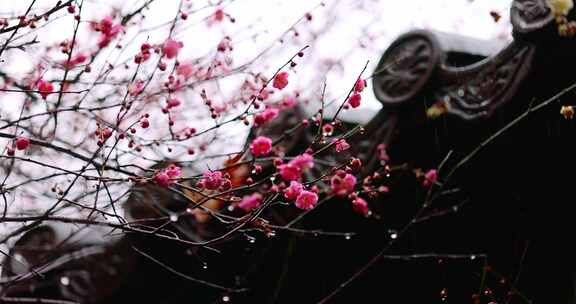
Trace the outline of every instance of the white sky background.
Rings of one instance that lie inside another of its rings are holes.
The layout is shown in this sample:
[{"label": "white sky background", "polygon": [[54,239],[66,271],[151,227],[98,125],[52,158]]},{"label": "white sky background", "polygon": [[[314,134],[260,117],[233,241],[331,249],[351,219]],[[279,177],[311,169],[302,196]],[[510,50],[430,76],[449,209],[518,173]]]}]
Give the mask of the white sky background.
[{"label": "white sky background", "polygon": [[[318,56],[307,56],[312,62],[304,61],[296,71],[304,77],[291,77],[302,83],[310,84],[309,77],[320,62],[341,61],[341,68],[332,70],[326,77],[328,95],[338,96],[346,92],[351,83],[368,59],[371,63],[367,72],[371,71],[388,44],[397,36],[411,29],[426,28],[465,35],[482,39],[510,39],[510,26],[508,20],[509,0],[325,0],[326,7],[317,7],[322,1],[300,0],[236,0],[231,2],[224,1],[224,10],[236,19],[236,24],[227,23],[221,27],[214,27],[207,31],[201,19],[212,13],[211,8],[194,15],[185,22],[186,26],[176,37],[186,42],[181,57],[202,55],[210,51],[218,42],[224,34],[237,33],[241,41],[233,41],[234,48],[233,57],[237,64],[251,59],[256,51],[270,46],[306,12],[313,11],[314,20],[308,25],[313,29],[322,29],[326,24],[326,14],[335,5],[334,15],[337,19],[328,27],[327,32],[310,51]],[[143,0],[86,0],[83,19],[96,20],[108,15],[114,7],[126,13],[142,4]],[[153,27],[170,21],[178,10],[179,0],[159,0],[154,2],[146,13],[145,27]],[[278,43],[273,52],[277,55],[264,66],[270,74],[301,46],[306,44],[305,39],[298,39],[298,45],[283,47]],[[40,40],[44,44],[50,41],[56,42],[62,40],[62,31],[69,31],[71,17],[67,16],[41,33]],[[366,94],[362,108],[351,115],[353,120],[365,121],[381,106],[371,94]],[[24,12],[30,1],[16,0],[0,0],[0,15],[11,15]],[[14,64],[14,60],[0,65],[2,69],[24,74],[32,68],[18,55],[18,64]],[[162,41],[166,36],[166,26],[150,33],[150,41]],[[41,12],[55,4],[55,0],[38,0],[36,6]],[[499,23],[494,23],[489,11],[498,11],[503,17]],[[186,1],[193,4],[192,9],[202,7],[206,1]],[[367,48],[360,47],[361,42],[367,43]],[[24,58],[35,54],[21,54]],[[147,38],[141,35],[140,40]]]},{"label": "white sky background", "polygon": [[[304,57],[297,60],[298,64],[290,73],[290,84],[286,91],[300,90],[308,101],[310,112],[317,110],[320,105],[318,101],[323,83],[327,84],[326,99],[343,98],[368,60],[370,64],[365,75],[370,74],[382,53],[393,39],[408,30],[425,28],[461,34],[477,38],[509,40],[511,27],[508,21],[509,0],[325,0],[326,7],[319,6],[320,1],[310,0],[236,0],[223,2],[224,11],[236,19],[235,23],[226,22],[215,26],[206,26],[205,18],[214,13],[214,7],[201,10],[184,21],[180,21],[174,37],[185,42],[179,57],[180,61],[210,54],[224,35],[231,35],[234,50],[231,54],[232,67],[253,59],[255,54],[267,49],[250,70],[270,76],[316,34],[320,37],[306,52]],[[162,25],[171,21],[178,10],[179,0],[156,0],[145,13],[144,28],[157,29],[141,33],[129,29],[120,39],[121,43],[134,39],[121,56],[111,45],[107,51],[112,58],[131,61],[142,42],[162,43],[167,37],[167,27]],[[0,63],[0,70],[17,79],[26,78],[38,61],[38,50],[33,47],[26,51],[13,50],[1,56],[7,61]],[[144,0],[86,0],[81,20],[99,20],[117,9],[126,14],[143,4]],[[73,21],[70,14],[60,12],[51,19],[59,18],[36,32],[41,45],[57,44],[64,38],[71,37]],[[221,145],[215,145],[208,153],[236,152],[245,140],[246,128],[240,123],[222,131]],[[191,111],[203,111],[197,94],[185,94],[180,98],[192,101],[178,117],[178,124],[191,124],[200,131],[213,122],[199,118]],[[362,122],[369,120],[381,107],[369,89],[363,96],[363,103],[360,108],[343,112],[342,118]],[[20,202],[29,203],[25,209],[31,208],[50,186],[41,184],[25,188],[12,196],[15,210],[21,210]],[[0,113],[4,117],[16,118],[22,106],[23,93],[0,93]],[[238,84],[243,80],[243,75],[225,78],[214,85],[203,87],[210,93],[217,94],[223,100],[237,93]],[[22,14],[31,2],[22,0],[0,0],[0,18]],[[94,45],[97,37],[87,29],[87,22],[79,34],[79,47]],[[44,160],[72,170],[76,165],[57,155],[43,155]],[[37,0],[34,12],[43,12],[54,6],[57,0]],[[301,35],[294,38],[293,31],[281,36],[309,11],[314,15],[311,22],[304,20],[293,26]],[[80,132],[57,134],[71,141],[84,142],[85,138]],[[192,0],[189,11],[217,1]],[[61,72],[51,68],[45,76],[55,79],[62,76]],[[496,24],[490,15],[490,11],[498,11],[503,18]],[[164,118],[160,115],[151,119],[152,126],[161,124]],[[81,129],[91,133],[95,128],[93,121],[91,125],[80,125]],[[49,61],[63,61],[65,56],[56,53]],[[70,124],[70,128],[60,128],[58,132],[68,132],[79,125]],[[146,165],[137,159],[124,161]],[[8,141],[0,140],[1,151]],[[28,41],[32,36],[28,36],[19,41]],[[7,35],[0,35],[1,44]],[[277,42],[283,36],[284,43]],[[151,132],[141,136],[151,136]]]}]

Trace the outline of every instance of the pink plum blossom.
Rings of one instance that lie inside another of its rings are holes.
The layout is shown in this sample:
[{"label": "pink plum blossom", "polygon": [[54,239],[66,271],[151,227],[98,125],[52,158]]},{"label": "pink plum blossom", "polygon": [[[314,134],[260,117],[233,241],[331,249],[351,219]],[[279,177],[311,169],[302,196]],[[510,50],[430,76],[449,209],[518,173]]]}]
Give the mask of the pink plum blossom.
[{"label": "pink plum blossom", "polygon": [[337,139],[335,143],[335,149],[337,153],[342,152],[349,149],[350,147],[350,146],[346,141],[345,139]]},{"label": "pink plum blossom", "polygon": [[364,216],[368,216],[370,214],[370,210],[367,202],[363,199],[358,197],[352,201],[353,209],[356,212]]},{"label": "pink plum blossom", "polygon": [[318,200],[318,195],[315,193],[310,191],[304,190],[297,196],[295,204],[296,206],[297,207],[301,209],[308,210],[313,209],[316,204]]},{"label": "pink plum blossom", "polygon": [[284,89],[288,84],[288,76],[289,76],[288,72],[284,71],[282,71],[276,75],[273,81],[273,87],[280,90]]},{"label": "pink plum blossom", "polygon": [[300,168],[289,163],[287,164],[283,164],[278,167],[279,172],[283,179],[287,181],[291,181],[300,179],[302,172]]},{"label": "pink plum blossom", "polygon": [[263,198],[261,194],[257,193],[252,193],[254,194],[244,196],[241,201],[237,206],[246,212],[249,212],[257,208],[262,204],[263,200]]},{"label": "pink plum blossom", "polygon": [[339,176],[339,174],[333,176],[331,180],[331,184],[332,192],[340,196],[344,196],[354,191],[354,188],[357,180],[355,179],[357,178],[350,174],[345,173],[344,177]]},{"label": "pink plum blossom", "polygon": [[38,90],[43,99],[46,99],[49,94],[53,92],[54,88],[52,84],[50,82],[40,79],[37,84]]},{"label": "pink plum blossom", "polygon": [[433,169],[431,169],[424,174],[424,181],[423,179],[422,184],[425,188],[426,187],[430,186],[436,182],[438,177],[437,170]]},{"label": "pink plum blossom", "polygon": [[284,197],[289,200],[293,200],[297,199],[297,198],[303,190],[304,189],[303,185],[298,182],[294,180],[290,182],[290,186],[286,188],[283,192],[284,193]]},{"label": "pink plum blossom", "polygon": [[256,157],[265,156],[269,154],[270,154],[272,147],[272,141],[270,138],[263,136],[259,136],[253,140],[250,146],[251,153]]},{"label": "pink plum blossom", "polygon": [[199,181],[199,186],[205,187],[207,189],[212,190],[217,189],[223,184],[224,180],[223,175],[221,171],[208,171],[210,170],[203,172],[203,178]]},{"label": "pink plum blossom", "polygon": [[183,43],[169,38],[164,43],[162,50],[163,50],[163,54],[169,59],[175,58],[178,54],[180,50],[183,46]]}]

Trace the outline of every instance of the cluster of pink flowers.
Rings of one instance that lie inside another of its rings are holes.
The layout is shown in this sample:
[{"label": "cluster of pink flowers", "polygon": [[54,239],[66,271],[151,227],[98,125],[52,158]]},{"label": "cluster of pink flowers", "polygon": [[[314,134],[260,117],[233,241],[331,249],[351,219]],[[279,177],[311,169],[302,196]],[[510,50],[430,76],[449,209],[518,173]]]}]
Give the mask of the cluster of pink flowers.
[{"label": "cluster of pink flowers", "polygon": [[121,32],[122,32],[124,28],[121,24],[114,24],[112,16],[107,16],[98,23],[93,24],[93,29],[100,31],[102,35],[100,37],[98,44],[98,48],[103,48],[109,45],[112,40]]},{"label": "cluster of pink flowers", "polygon": [[15,149],[20,150],[25,150],[29,147],[30,143],[30,139],[26,137],[22,136],[16,138],[13,142],[12,146],[7,147],[6,152],[8,156],[14,156],[15,154]]},{"label": "cluster of pink flowers", "polygon": [[196,184],[200,188],[204,188],[210,190],[214,190],[219,189],[226,190],[231,187],[231,182],[228,176],[226,176],[220,171],[212,171],[208,170],[203,173],[203,178]]},{"label": "cluster of pink flowers", "polygon": [[340,196],[345,196],[353,192],[357,181],[355,176],[352,175],[343,170],[338,170],[335,175],[331,179],[331,188],[333,193]]},{"label": "cluster of pink flowers", "polygon": [[365,80],[359,79],[358,79],[355,84],[352,95],[348,98],[347,102],[351,107],[356,108],[360,106],[361,104],[361,95],[360,95],[366,86],[366,84]]},{"label": "cluster of pink flowers", "polygon": [[304,189],[303,185],[296,181],[290,181],[290,186],[284,189],[283,193],[285,198],[289,200],[296,200],[296,199]]},{"label": "cluster of pink flowers", "polygon": [[251,153],[256,157],[267,156],[265,155],[271,154],[270,153],[272,149],[272,141],[270,138],[263,136],[259,136],[253,140],[250,146]]},{"label": "cluster of pink flowers", "polygon": [[134,61],[136,64],[140,64],[146,61],[150,58],[151,54],[151,50],[152,46],[148,43],[146,42],[142,44],[140,48],[140,53],[139,53],[135,56]]},{"label": "cluster of pink flowers", "polygon": [[180,177],[182,173],[180,167],[173,165],[171,165],[171,166],[158,172],[154,177],[154,182],[163,187],[167,187],[171,186],[174,182],[174,179],[176,179]]},{"label": "cluster of pink flowers", "polygon": [[291,181],[290,186],[284,189],[283,193],[285,198],[292,201],[295,201],[295,206],[301,209],[308,210],[313,208],[316,204],[318,200],[318,195],[314,192],[305,190],[304,186],[300,183],[296,181]]},{"label": "cluster of pink flowers", "polygon": [[287,164],[282,164],[278,166],[278,170],[283,179],[287,181],[300,180],[301,176],[304,171],[313,167],[314,165],[313,156],[307,152],[296,157]]}]

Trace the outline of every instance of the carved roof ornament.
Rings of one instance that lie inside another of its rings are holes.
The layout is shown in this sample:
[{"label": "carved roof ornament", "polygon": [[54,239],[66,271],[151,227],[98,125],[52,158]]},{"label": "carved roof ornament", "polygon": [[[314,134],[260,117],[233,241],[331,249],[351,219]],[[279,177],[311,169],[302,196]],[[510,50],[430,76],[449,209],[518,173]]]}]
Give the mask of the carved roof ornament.
[{"label": "carved roof ornament", "polygon": [[417,96],[424,88],[436,68],[440,62],[442,52],[435,37],[426,31],[416,31],[402,36],[393,42],[382,57],[374,73],[374,91],[379,100],[387,105],[398,105]]},{"label": "carved roof ornament", "polygon": [[[552,23],[555,15],[552,8],[546,0],[517,0],[512,3],[511,10],[511,21],[515,32],[523,34],[541,30]],[[561,2],[557,0],[552,0],[556,2]]]},{"label": "carved roof ornament", "polygon": [[513,25],[514,41],[498,51],[492,51],[494,42],[486,41],[482,42],[469,38],[451,34],[429,31],[414,31],[401,36],[391,44],[382,57],[374,73],[373,84],[376,97],[388,108],[407,107],[415,103],[424,102],[431,116],[436,116],[445,112],[469,120],[489,117],[501,106],[507,103],[517,94],[520,84],[529,77],[534,65],[538,63],[535,54],[543,50],[547,52],[554,48],[556,53],[566,52],[566,47],[560,47],[569,42],[566,38],[576,35],[576,22],[569,19],[573,11],[573,0],[515,0],[511,7],[511,20]]}]

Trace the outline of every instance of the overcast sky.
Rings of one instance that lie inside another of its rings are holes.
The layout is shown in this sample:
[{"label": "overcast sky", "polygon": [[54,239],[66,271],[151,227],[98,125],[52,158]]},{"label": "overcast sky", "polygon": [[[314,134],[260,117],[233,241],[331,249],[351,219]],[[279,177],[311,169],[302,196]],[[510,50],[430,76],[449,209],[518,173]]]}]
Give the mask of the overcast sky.
[{"label": "overcast sky", "polygon": [[[310,24],[311,29],[319,29],[327,25],[326,15],[337,17],[325,31],[323,36],[311,52],[317,55],[308,57],[316,61],[299,68],[302,83],[308,83],[319,61],[341,61],[342,69],[331,71],[326,77],[328,95],[338,96],[356,75],[367,60],[371,62],[368,71],[372,70],[381,53],[394,38],[410,29],[425,28],[461,34],[483,39],[509,39],[510,26],[508,20],[509,0],[332,0],[325,0],[326,7],[317,7],[322,1],[302,0],[237,0],[223,2],[224,10],[236,19],[236,23],[207,30],[201,20],[213,12],[207,10],[193,15],[176,37],[186,42],[183,51],[184,56],[194,57],[204,54],[218,42],[223,32],[236,34],[234,61],[240,63],[251,59],[255,51],[267,47],[305,13],[312,10],[315,19]],[[108,15],[115,8],[127,13],[141,4],[144,0],[85,0],[85,7],[82,15],[85,20],[98,19]],[[154,1],[146,15],[145,27],[154,28],[171,20],[178,9],[179,0]],[[41,43],[61,41],[63,32],[70,28],[70,18],[61,18],[40,35]],[[1,0],[0,14],[7,15],[24,12],[30,1],[18,1]],[[15,73],[26,74],[32,67],[25,64],[26,53],[14,60],[0,66]],[[351,114],[374,113],[380,106],[373,96],[366,96],[360,111]],[[166,27],[161,27],[156,31],[152,31],[140,37],[144,41],[149,35],[151,42],[165,39]],[[275,52],[279,59],[269,61],[270,64],[281,64],[298,45]],[[56,0],[38,0],[35,9],[40,12],[55,4]],[[199,8],[214,1],[185,1],[192,4],[191,9]],[[490,17],[490,10],[501,14],[503,18],[497,23]],[[358,45],[363,41],[370,47],[362,48]],[[330,12],[334,4],[338,8]],[[368,117],[373,114],[360,115]]]}]

